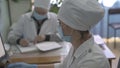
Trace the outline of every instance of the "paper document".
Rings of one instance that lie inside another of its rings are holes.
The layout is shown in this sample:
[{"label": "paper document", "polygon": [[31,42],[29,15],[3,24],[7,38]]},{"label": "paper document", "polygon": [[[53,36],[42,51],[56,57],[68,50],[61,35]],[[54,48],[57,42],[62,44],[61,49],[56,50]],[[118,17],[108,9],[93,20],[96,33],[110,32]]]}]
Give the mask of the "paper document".
[{"label": "paper document", "polygon": [[19,45],[16,46],[20,49],[20,50],[22,53],[27,52],[37,51],[39,49],[33,44],[30,45],[26,47],[23,47]]},{"label": "paper document", "polygon": [[41,42],[43,43],[38,43],[34,45],[35,44],[30,43],[28,47],[23,47],[19,45],[17,45],[17,46],[22,53],[26,52],[39,51],[37,50],[43,51],[47,51],[57,49],[63,47],[61,45],[56,42]]},{"label": "paper document", "polygon": [[44,43],[40,43],[36,44],[36,45],[40,51],[47,51],[57,49],[63,47],[61,45],[56,42],[42,42]]},{"label": "paper document", "polygon": [[104,42],[102,38],[98,35],[94,35],[94,41],[98,44],[104,44]]}]

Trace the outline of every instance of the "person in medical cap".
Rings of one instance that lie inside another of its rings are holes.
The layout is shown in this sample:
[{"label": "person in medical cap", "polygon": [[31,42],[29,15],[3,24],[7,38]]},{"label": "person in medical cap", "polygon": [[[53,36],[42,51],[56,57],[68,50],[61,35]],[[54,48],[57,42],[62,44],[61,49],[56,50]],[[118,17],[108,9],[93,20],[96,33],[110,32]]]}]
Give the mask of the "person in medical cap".
[{"label": "person in medical cap", "polygon": [[[64,0],[64,1],[59,11],[58,16],[59,21],[60,19],[60,24],[61,24],[64,35],[70,35],[72,40],[72,42],[71,40],[72,46],[69,52],[69,53],[62,63],[55,64],[54,66],[50,65],[42,68],[110,68],[110,66],[108,60],[105,56],[101,48],[95,42],[93,36],[90,32],[90,29],[94,27],[103,17],[104,15],[104,11],[101,7],[97,1],[98,0]],[[39,67],[37,68],[41,68],[43,67]]]},{"label": "person in medical cap", "polygon": [[[72,42],[71,40],[72,45],[71,49],[68,55],[64,61],[60,68],[110,68],[110,66],[108,60],[105,56],[102,49],[95,43],[94,38],[90,30],[92,28],[102,19],[104,15],[104,11],[103,9],[97,1],[98,0],[65,0],[62,5],[58,13],[58,19],[60,20],[62,28],[64,35],[70,35],[72,39]],[[56,63],[55,68],[59,68],[59,65],[57,64]]]},{"label": "person in medical cap", "polygon": [[37,43],[45,41],[60,41],[60,38],[56,35],[58,35],[58,28],[59,24],[58,22],[57,15],[55,13],[49,12],[50,6],[50,0],[34,0],[34,7],[35,7],[33,11],[25,14],[21,16],[21,17],[17,23],[13,24],[13,26],[12,26],[8,36],[8,43],[11,44],[19,44],[23,46],[28,46],[29,44],[29,42],[34,43],[34,44]]}]

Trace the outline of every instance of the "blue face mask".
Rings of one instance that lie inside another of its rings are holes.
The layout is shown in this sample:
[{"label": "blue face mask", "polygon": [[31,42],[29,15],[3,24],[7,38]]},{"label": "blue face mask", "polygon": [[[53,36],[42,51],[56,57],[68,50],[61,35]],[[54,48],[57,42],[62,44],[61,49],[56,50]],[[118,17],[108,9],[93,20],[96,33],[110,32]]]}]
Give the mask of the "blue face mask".
[{"label": "blue face mask", "polygon": [[70,36],[65,36],[62,30],[61,26],[60,25],[58,31],[62,39],[63,40],[69,42],[73,41],[72,40],[72,37]]},{"label": "blue face mask", "polygon": [[42,15],[38,14],[35,10],[33,13],[33,17],[36,17],[34,18],[38,20],[42,20],[48,17],[47,16],[46,14],[44,15]]},{"label": "blue face mask", "polygon": [[63,40],[69,42],[73,41],[72,40],[71,36],[63,36]]}]

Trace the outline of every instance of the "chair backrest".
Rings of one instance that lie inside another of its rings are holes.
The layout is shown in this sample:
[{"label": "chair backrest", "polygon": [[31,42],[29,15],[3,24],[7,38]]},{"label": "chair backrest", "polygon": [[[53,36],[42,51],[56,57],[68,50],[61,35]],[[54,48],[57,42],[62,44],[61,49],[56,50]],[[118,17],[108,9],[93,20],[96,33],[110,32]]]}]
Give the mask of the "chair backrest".
[{"label": "chair backrest", "polygon": [[[119,14],[120,16],[120,7],[116,8],[118,7],[114,8],[112,8],[108,9],[107,22],[107,38],[109,38],[109,27],[110,25],[113,29],[119,29],[118,27],[118,23],[120,26],[119,22],[110,22],[110,15],[118,15]],[[116,27],[117,27],[118,28],[116,28]]]},{"label": "chair backrest", "polygon": [[120,14],[120,8],[111,8],[108,10],[108,14]]},{"label": "chair backrest", "polygon": [[[120,16],[120,8],[111,8],[109,9],[108,10],[108,15],[107,20],[109,25],[110,23],[109,24],[110,15],[115,15],[119,14]],[[116,21],[116,23],[117,23],[117,22]]]}]

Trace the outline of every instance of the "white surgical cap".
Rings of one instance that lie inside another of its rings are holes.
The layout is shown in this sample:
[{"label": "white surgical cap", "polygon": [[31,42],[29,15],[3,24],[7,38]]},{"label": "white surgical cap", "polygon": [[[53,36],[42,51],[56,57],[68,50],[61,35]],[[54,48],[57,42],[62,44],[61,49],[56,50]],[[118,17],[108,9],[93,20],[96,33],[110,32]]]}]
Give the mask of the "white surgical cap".
[{"label": "white surgical cap", "polygon": [[44,9],[47,9],[47,11],[50,7],[50,0],[34,0],[34,6],[36,7],[40,7]]},{"label": "white surgical cap", "polygon": [[97,1],[98,0],[65,0],[62,5],[58,13],[58,19],[59,19],[65,23],[63,24],[65,24],[74,29],[82,31],[90,30],[91,28],[101,20],[104,15],[104,11],[101,7]]}]

